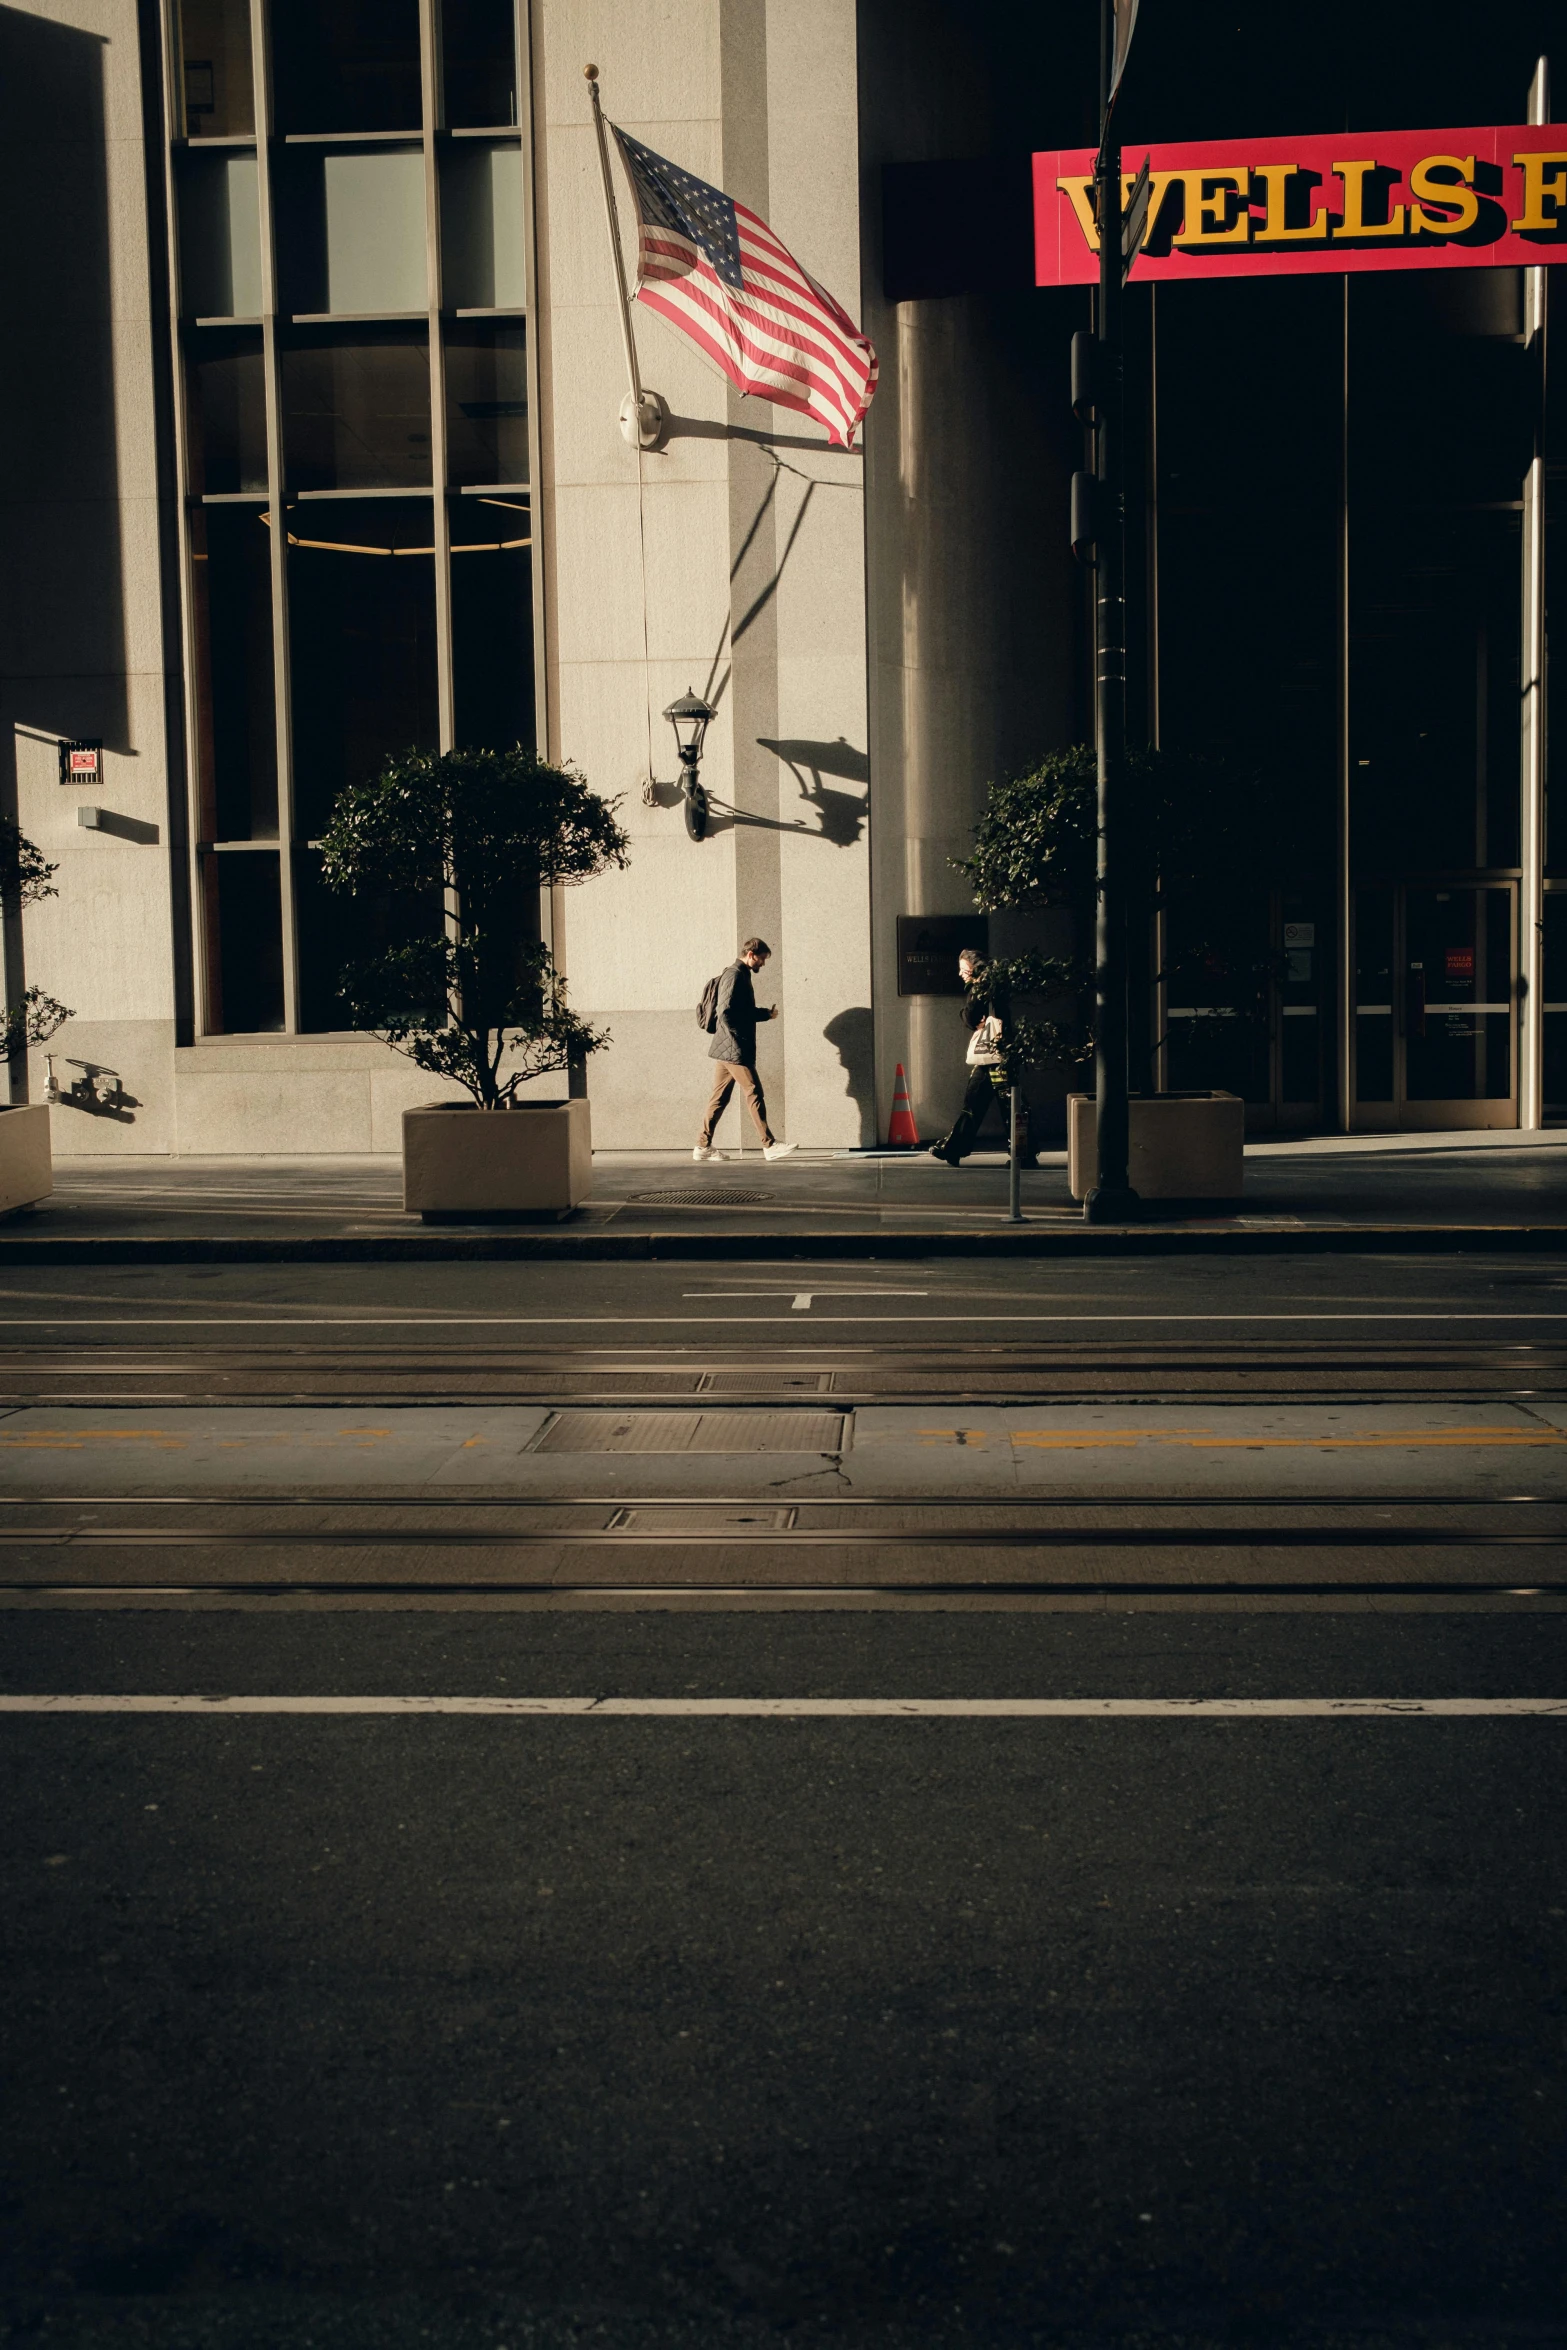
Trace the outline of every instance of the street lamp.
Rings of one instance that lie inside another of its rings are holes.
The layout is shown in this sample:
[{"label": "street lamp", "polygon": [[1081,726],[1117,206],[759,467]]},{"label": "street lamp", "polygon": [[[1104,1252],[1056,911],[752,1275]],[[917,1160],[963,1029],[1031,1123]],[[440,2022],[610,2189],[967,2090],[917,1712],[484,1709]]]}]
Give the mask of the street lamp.
[{"label": "street lamp", "polygon": [[680,785],[685,801],[685,823],[689,835],[695,842],[704,839],[708,815],[708,798],[698,774],[705,731],[716,712],[689,688],[687,694],[668,705],[663,714],[673,727],[681,766]]}]

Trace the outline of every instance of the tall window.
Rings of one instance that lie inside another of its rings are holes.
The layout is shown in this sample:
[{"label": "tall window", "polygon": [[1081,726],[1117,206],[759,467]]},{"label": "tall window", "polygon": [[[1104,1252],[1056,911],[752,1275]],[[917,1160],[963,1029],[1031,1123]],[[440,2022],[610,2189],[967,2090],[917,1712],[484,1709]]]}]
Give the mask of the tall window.
[{"label": "tall window", "polygon": [[253,54],[251,0],[165,0],[172,130],[169,173],[178,244],[177,317],[196,905],[203,1033],[296,1032],[344,1025],[336,984],[344,960],[388,931],[397,909],[343,906],[320,889],[318,843],[338,793],[404,747],[503,746],[534,740],[534,599],[525,58],[515,0],[268,0],[260,11],[267,55]]}]

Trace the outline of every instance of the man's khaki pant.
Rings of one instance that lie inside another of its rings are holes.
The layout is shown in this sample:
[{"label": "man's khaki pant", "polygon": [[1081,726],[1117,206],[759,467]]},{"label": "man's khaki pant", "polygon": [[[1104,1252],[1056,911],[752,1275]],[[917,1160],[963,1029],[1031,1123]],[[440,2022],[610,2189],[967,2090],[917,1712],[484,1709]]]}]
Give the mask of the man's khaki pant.
[{"label": "man's khaki pant", "polygon": [[720,1061],[715,1064],[714,1090],[708,1105],[700,1141],[705,1148],[711,1146],[715,1128],[737,1083],[765,1147],[774,1140],[768,1124],[765,1101],[758,1073],[753,1066]]}]

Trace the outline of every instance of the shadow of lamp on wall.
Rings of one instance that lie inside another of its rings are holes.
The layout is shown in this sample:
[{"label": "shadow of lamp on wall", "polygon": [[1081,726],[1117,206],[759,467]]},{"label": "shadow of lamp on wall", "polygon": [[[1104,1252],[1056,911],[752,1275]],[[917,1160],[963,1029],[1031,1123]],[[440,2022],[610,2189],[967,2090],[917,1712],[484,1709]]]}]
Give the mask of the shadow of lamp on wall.
[{"label": "shadow of lamp on wall", "polygon": [[[688,833],[696,841],[713,831],[740,826],[792,833],[839,847],[855,847],[863,836],[868,807],[869,760],[843,737],[831,742],[801,738],[784,740],[758,737],[756,741],[790,768],[802,799],[816,817],[816,823],[767,817],[739,808],[709,792],[697,779],[703,738],[715,711],[691,691],[663,712],[675,729],[682,771],[677,785],[650,778],[640,788],[646,806],[670,806],[683,795]],[[839,789],[822,778],[839,777],[862,786],[859,792]]]},{"label": "shadow of lamp on wall", "polygon": [[122,1123],[134,1123],[133,1111],[143,1105],[125,1090],[120,1073],[107,1066],[68,1056],[66,1066],[82,1073],[62,1086],[56,1071],[56,1054],[46,1053],[45,1103]]},{"label": "shadow of lamp on wall", "polygon": [[[817,817],[816,836],[840,847],[856,846],[862,835],[866,815],[870,772],[868,756],[840,736],[834,741],[757,738],[761,746],[773,752],[793,773],[802,798]],[[824,776],[841,778],[861,785],[861,792],[848,792],[823,782]],[[790,828],[810,831],[810,826],[802,825]]]}]

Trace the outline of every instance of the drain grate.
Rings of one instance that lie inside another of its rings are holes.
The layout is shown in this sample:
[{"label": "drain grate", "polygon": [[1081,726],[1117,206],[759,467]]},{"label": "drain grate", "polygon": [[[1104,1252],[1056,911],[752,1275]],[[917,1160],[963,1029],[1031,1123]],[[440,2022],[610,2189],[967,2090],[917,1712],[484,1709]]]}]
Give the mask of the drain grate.
[{"label": "drain grate", "polygon": [[789,1409],[777,1411],[620,1411],[561,1409],[532,1448],[535,1452],[656,1453],[693,1452],[799,1452],[836,1454],[846,1449],[849,1422],[844,1412]]},{"label": "drain grate", "polygon": [[680,1535],[723,1532],[731,1529],[752,1534],[793,1529],[798,1513],[793,1507],[764,1508],[742,1511],[701,1508],[622,1508],[609,1520],[605,1531],[628,1531]]},{"label": "drain grate", "polygon": [[809,1371],[791,1372],[719,1369],[703,1373],[696,1382],[697,1391],[762,1394],[788,1392],[827,1393],[832,1390],[836,1374],[832,1371]]},{"label": "drain grate", "polygon": [[768,1190],[738,1186],[690,1187],[641,1192],[629,1195],[631,1204],[723,1205],[734,1204],[756,1204],[772,1200],[776,1196]]}]

